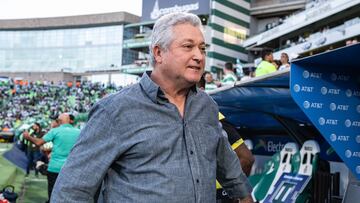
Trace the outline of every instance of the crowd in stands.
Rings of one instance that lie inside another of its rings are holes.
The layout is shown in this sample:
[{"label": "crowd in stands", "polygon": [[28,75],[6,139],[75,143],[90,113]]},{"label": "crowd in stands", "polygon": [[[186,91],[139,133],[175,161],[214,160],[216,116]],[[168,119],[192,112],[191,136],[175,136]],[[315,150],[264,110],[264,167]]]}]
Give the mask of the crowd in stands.
[{"label": "crowd in stands", "polygon": [[[222,80],[214,80],[212,73],[208,72],[206,72],[204,73],[205,83],[205,91],[207,92],[215,89],[222,86],[233,85],[234,83],[242,78],[242,74],[240,77],[238,74],[236,74],[237,69],[235,69],[232,62],[227,62],[224,67],[223,70],[224,75]],[[244,72],[249,75],[250,73],[251,72],[247,70]]]},{"label": "crowd in stands", "polygon": [[[335,32],[342,32],[343,35],[345,35],[345,31],[347,27],[352,26],[359,23],[360,21],[360,17],[356,17],[354,18],[346,21],[340,24],[334,24],[330,27],[329,25],[323,27],[319,29],[315,29],[311,31],[308,31],[298,36],[293,37],[288,39],[287,40],[282,42],[276,50],[280,50],[295,46],[299,44],[301,44],[307,42],[303,47],[305,50],[310,48],[311,47],[311,43],[315,44],[317,46],[324,44],[326,42],[326,38],[330,33]],[[346,45],[357,43],[356,37],[355,39],[349,39],[346,41]]]},{"label": "crowd in stands", "polygon": [[[291,38],[281,40],[278,46],[275,50],[277,51],[298,45],[303,44],[302,49],[307,50],[313,47],[318,47],[321,45],[325,44],[328,39],[326,39],[330,33],[342,32],[344,36],[346,32],[346,28],[358,24],[360,20],[359,16],[350,19],[344,19],[344,21],[340,20],[336,22],[319,28],[318,26],[313,27],[309,27],[305,32],[300,34],[296,36],[292,36]],[[265,29],[260,32],[261,33],[272,29],[280,25],[281,25],[290,20],[290,22],[295,21],[290,18],[297,18],[297,13],[294,13],[289,16],[284,17],[277,20],[273,22],[266,24]],[[323,4],[329,0],[313,0],[309,1],[306,7],[306,10],[317,9],[318,6]],[[346,41],[346,45],[357,43],[349,39]],[[279,29],[284,31],[284,28]],[[304,11],[300,11],[301,14]]]},{"label": "crowd in stands", "polygon": [[16,83],[11,80],[7,82],[0,82],[0,131],[14,131],[24,123],[28,123],[31,125],[37,121],[43,128],[47,128],[51,122],[51,118],[56,118],[60,113],[67,112],[77,116],[87,112],[95,102],[106,95],[117,91],[120,87],[108,86],[86,82],[74,84],[62,82],[58,84],[38,82],[30,83]]},{"label": "crowd in stands", "polygon": [[[90,110],[91,106],[98,100],[108,94],[118,91],[122,87],[117,87],[113,85],[106,86],[102,84],[88,82],[76,83],[76,84],[61,82],[57,84],[45,82],[38,82],[22,83],[11,81],[5,82],[0,82],[0,131],[11,131],[15,132],[22,124],[26,123],[30,126],[36,122],[39,123],[41,128],[48,129],[51,122],[51,118],[56,118],[60,113],[67,112],[73,115],[77,115],[77,118],[86,117],[86,113]],[[255,64],[257,68],[242,68],[242,74],[237,73],[238,69],[234,67],[233,63],[227,62],[223,68],[223,75],[222,80],[215,80],[212,73],[206,71],[205,76],[206,83],[205,91],[210,91],[223,86],[232,85],[237,81],[245,81],[249,79],[271,73],[276,71],[290,68],[289,57],[286,53],[282,53],[280,60],[274,60],[272,51],[263,51],[262,56],[262,60],[259,64]]]},{"label": "crowd in stands", "polygon": [[232,85],[238,81],[245,81],[255,77],[263,76],[264,75],[283,70],[290,69],[290,64],[289,57],[287,53],[282,53],[280,59],[273,59],[273,52],[269,50],[262,51],[262,57],[261,61],[257,64],[255,64],[256,68],[242,68],[242,74],[237,73],[238,69],[234,68],[233,64],[230,62],[225,63],[223,70],[224,75],[222,80],[215,80],[212,73],[208,72],[204,72],[204,77],[206,82],[205,85],[205,91],[208,92],[220,87],[228,85]]},{"label": "crowd in stands", "polygon": [[261,76],[274,72],[278,70],[282,70],[289,69],[290,67],[289,57],[287,53],[282,53],[281,56],[280,60],[274,60],[273,56],[273,52],[269,50],[269,51],[264,50],[262,54],[262,61],[258,64],[256,69],[255,74],[256,77]]},{"label": "crowd in stands", "polygon": [[[56,118],[60,113],[67,112],[73,115],[78,115],[77,119],[88,112],[93,104],[98,100],[108,94],[118,91],[122,87],[117,87],[113,85],[106,86],[102,84],[88,82],[76,83],[76,84],[61,82],[57,84],[45,82],[18,83],[11,80],[7,82],[0,82],[0,131],[11,131],[15,132],[23,123],[28,123],[30,126],[36,122],[40,124],[43,129],[48,129],[51,122],[51,118]],[[205,89],[207,92],[222,86],[232,85],[237,81],[244,81],[252,78],[256,76],[260,76],[280,70],[290,68],[289,57],[286,53],[281,53],[281,59],[277,60],[273,60],[273,55],[271,51],[264,51],[262,55],[262,61],[254,68],[242,68],[241,76],[237,71],[232,62],[227,62],[224,67],[222,80],[215,80],[212,73],[208,72],[205,73],[206,84]]]},{"label": "crowd in stands", "polygon": [[346,42],[346,46],[353,45],[353,44],[357,44],[358,42],[359,41],[355,38],[353,39],[348,39]]},{"label": "crowd in stands", "polygon": [[[24,152],[27,157],[28,161],[26,169],[26,176],[28,176],[31,170],[34,169],[36,178],[39,173],[49,176],[50,172],[47,166],[51,166],[49,159],[51,160],[53,147],[58,147],[59,144],[48,138],[55,128],[59,128],[66,124],[73,126],[75,130],[82,127],[80,124],[86,123],[88,113],[93,104],[106,95],[114,93],[122,88],[111,85],[107,86],[97,83],[84,82],[74,84],[70,82],[67,83],[63,82],[56,84],[44,82],[17,82],[9,79],[9,81],[0,81],[0,132],[11,132],[14,136],[14,140],[18,148]],[[51,189],[54,182],[50,175],[49,187],[49,194],[51,194]],[[61,116],[69,117],[66,122],[61,122]],[[46,140],[37,144],[36,139],[41,140]],[[75,140],[75,138],[70,139]]]}]

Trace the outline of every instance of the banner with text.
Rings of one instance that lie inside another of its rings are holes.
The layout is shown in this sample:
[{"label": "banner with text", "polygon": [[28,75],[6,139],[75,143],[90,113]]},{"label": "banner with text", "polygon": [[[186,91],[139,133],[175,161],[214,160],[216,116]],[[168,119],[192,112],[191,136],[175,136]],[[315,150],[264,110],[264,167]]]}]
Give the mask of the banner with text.
[{"label": "banner with text", "polygon": [[297,104],[309,118],[313,124],[344,162],[356,177],[360,180],[360,60],[357,58],[360,52],[360,44],[350,46],[331,51],[318,55],[294,61],[291,66],[291,73],[290,86],[292,96]]},{"label": "banner with text", "polygon": [[154,21],[163,15],[170,13],[177,12],[186,12],[193,13],[199,15],[206,15],[210,14],[210,2],[212,1],[206,0],[151,0],[144,0],[142,4],[142,21]]}]

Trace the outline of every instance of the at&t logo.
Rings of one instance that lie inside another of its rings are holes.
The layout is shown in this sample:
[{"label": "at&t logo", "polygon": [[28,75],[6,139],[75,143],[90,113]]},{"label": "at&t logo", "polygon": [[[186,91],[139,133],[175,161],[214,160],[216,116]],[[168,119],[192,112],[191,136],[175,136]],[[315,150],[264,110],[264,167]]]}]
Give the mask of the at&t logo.
[{"label": "at&t logo", "polygon": [[310,107],[310,103],[308,101],[304,101],[303,103],[303,107],[306,109],[308,109]]},{"label": "at&t logo", "polygon": [[350,158],[352,156],[352,152],[350,150],[346,150],[345,152],[345,156],[348,158]]},{"label": "at&t logo", "polygon": [[338,120],[336,119],[326,119],[322,117],[321,116],[318,120],[319,124],[322,125],[326,125],[324,124],[329,125],[338,125]]},{"label": "at&t logo", "polygon": [[339,110],[340,111],[348,111],[349,107],[349,105],[343,105],[341,104],[337,105],[334,103],[330,103],[329,107],[331,111]]},{"label": "at&t logo", "polygon": [[323,103],[315,102],[311,102],[311,103],[308,101],[304,101],[303,103],[303,107],[306,109],[311,108],[318,109],[322,109],[323,105]]},{"label": "at&t logo", "polygon": [[335,142],[337,138],[338,137],[334,134],[331,134],[330,136],[330,140],[333,142]]},{"label": "at&t logo", "polygon": [[293,88],[293,89],[295,92],[299,92],[300,90],[300,86],[297,84],[295,84]]},{"label": "at&t logo", "polygon": [[322,87],[321,89],[321,93],[324,95],[326,95],[328,90],[327,89],[326,87]]},{"label": "at&t logo", "polygon": [[309,79],[310,73],[309,72],[305,70],[303,73],[303,77],[307,79],[308,77]]}]

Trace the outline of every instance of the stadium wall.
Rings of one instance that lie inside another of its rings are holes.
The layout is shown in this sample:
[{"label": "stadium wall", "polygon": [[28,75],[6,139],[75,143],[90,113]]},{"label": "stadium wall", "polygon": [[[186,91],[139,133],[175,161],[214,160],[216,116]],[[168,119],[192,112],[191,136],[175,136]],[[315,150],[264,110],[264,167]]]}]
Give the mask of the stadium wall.
[{"label": "stadium wall", "polygon": [[208,63],[210,66],[211,71],[215,72],[224,66],[225,62],[230,61],[236,64],[236,59],[239,59],[245,63],[248,59],[247,52],[240,44],[249,36],[250,16],[250,0],[211,0],[211,12],[208,25],[211,29],[210,40],[211,45],[207,54],[208,59]]},{"label": "stadium wall", "polygon": [[1,76],[6,76],[15,79],[19,79],[30,82],[41,81],[45,81],[57,83],[61,81],[71,82],[75,82],[75,77],[74,75],[70,73],[60,72],[0,72]]},{"label": "stadium wall", "polygon": [[46,76],[45,78],[54,76],[55,71],[60,74],[55,74],[60,77],[58,80],[70,80],[66,77],[61,77],[62,72],[72,73],[76,75],[91,71],[119,71],[122,59],[122,41],[123,25],[126,24],[139,22],[140,17],[124,12],[116,12],[112,13],[60,17],[25,19],[0,20],[0,74],[14,76],[14,75],[29,76],[24,73],[31,72],[32,77],[39,74]]}]

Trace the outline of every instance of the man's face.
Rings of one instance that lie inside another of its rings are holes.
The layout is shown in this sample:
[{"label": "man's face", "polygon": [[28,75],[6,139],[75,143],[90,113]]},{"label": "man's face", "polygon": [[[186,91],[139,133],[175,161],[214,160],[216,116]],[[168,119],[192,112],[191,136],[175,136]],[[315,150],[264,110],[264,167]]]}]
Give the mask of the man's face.
[{"label": "man's face", "polygon": [[39,129],[37,125],[35,124],[34,123],[32,127],[33,129],[33,130],[37,131]]},{"label": "man's face", "polygon": [[266,56],[266,58],[267,56],[266,61],[271,62],[273,62],[273,54],[271,53]]},{"label": "man's face", "polygon": [[157,60],[158,66],[163,75],[164,76],[178,84],[183,84],[186,86],[190,86],[196,84],[200,79],[203,73],[205,64],[205,48],[206,48],[202,32],[198,27],[195,27],[190,24],[180,24],[173,27],[173,34],[172,38],[173,40],[167,50],[162,50],[162,54],[160,56],[160,61]]},{"label": "man's face", "polygon": [[213,78],[211,74],[210,73],[206,73],[208,74],[205,74],[205,79],[206,83],[210,83],[213,82]]}]

